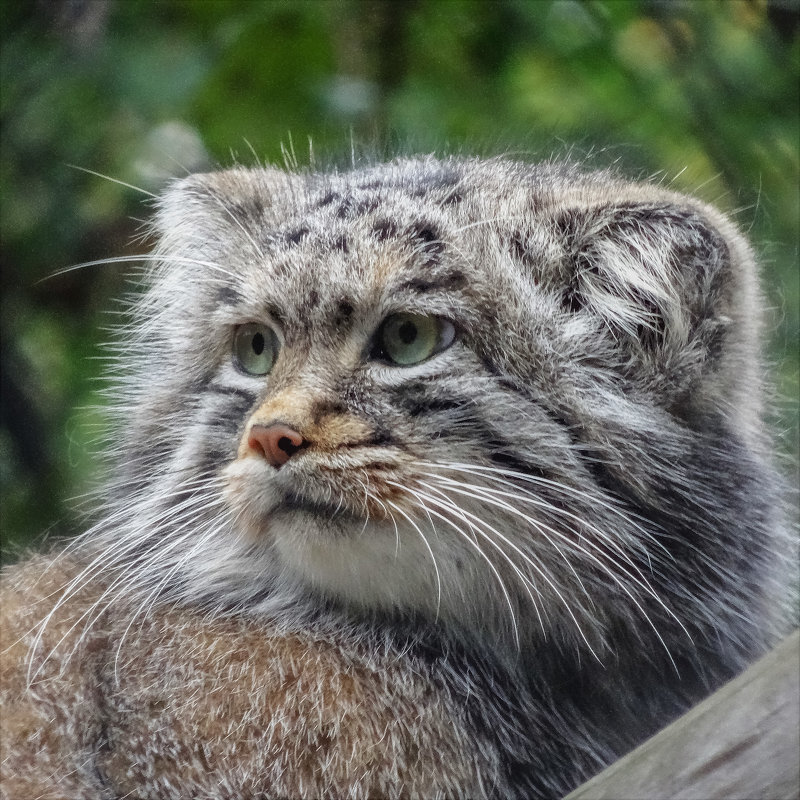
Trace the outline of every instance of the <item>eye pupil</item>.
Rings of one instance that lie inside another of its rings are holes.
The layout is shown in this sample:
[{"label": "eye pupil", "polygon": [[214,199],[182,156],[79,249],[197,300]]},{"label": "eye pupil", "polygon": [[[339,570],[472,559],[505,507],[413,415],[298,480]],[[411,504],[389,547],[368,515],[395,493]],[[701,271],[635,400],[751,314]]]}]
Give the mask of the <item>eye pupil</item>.
[{"label": "eye pupil", "polygon": [[403,344],[410,345],[417,338],[418,332],[416,325],[409,321],[404,321],[399,327],[397,332],[399,338]]},{"label": "eye pupil", "polygon": [[257,355],[261,355],[264,349],[265,344],[265,340],[263,334],[257,331],[253,337],[251,345],[253,352]]}]

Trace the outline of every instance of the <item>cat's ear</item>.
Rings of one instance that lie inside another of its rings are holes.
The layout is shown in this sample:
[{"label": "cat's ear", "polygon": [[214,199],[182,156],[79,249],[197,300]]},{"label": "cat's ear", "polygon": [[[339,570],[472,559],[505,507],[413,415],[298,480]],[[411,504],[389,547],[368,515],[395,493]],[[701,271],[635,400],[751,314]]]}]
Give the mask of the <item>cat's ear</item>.
[{"label": "cat's ear", "polygon": [[302,177],[274,168],[236,168],[212,173],[196,174],[176,181],[169,185],[157,204],[157,211],[154,222],[155,233],[163,245],[204,236],[212,240],[217,232],[227,232],[228,237],[238,227],[242,232],[277,221],[287,214],[303,184]]},{"label": "cat's ear", "polygon": [[574,313],[587,312],[599,316],[617,343],[642,355],[665,354],[692,346],[709,356],[718,351],[732,323],[749,328],[741,334],[754,335],[756,293],[753,260],[748,246],[726,218],[710,207],[672,195],[649,202],[640,201],[561,209],[553,219],[557,234],[566,252],[567,281],[563,296],[564,309]]}]

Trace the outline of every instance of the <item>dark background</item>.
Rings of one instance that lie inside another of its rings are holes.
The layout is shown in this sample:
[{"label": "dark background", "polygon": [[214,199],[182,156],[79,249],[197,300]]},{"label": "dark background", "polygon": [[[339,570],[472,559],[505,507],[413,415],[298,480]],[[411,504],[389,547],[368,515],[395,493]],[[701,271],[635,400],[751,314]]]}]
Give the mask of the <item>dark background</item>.
[{"label": "dark background", "polygon": [[508,152],[531,160],[567,154],[599,166],[614,164],[633,177],[653,177],[723,207],[749,233],[761,257],[770,307],[769,342],[777,389],[773,420],[790,477],[796,474],[800,284],[798,278],[800,9],[797,0],[405,0],[71,0],[0,0],[2,23],[0,58],[0,262],[2,266],[2,417],[0,429],[0,479],[2,483],[2,549],[7,557],[32,540],[80,528],[81,495],[91,483],[94,443],[104,421],[97,391],[101,348],[132,265],[105,264],[50,277],[64,266],[146,251],[147,243],[135,239],[148,212],[145,196],[125,183],[156,193],[167,178],[223,164],[309,160],[309,140],[318,159],[365,147],[380,156],[404,152]]}]

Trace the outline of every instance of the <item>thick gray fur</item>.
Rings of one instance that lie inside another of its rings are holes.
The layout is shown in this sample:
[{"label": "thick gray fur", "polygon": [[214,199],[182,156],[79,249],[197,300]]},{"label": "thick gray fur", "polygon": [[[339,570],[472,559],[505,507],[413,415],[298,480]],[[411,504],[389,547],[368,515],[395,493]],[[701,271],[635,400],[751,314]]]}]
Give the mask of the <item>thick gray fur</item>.
[{"label": "thick gray fur", "polygon": [[[89,570],[112,580],[107,603],[123,597],[139,609],[176,603],[212,613],[276,619],[288,629],[309,629],[384,650],[388,641],[452,703],[464,709],[477,747],[494,766],[487,794],[526,797],[559,797],[742,669],[773,642],[781,623],[787,537],[781,494],[762,420],[761,303],[752,251],[731,222],[712,207],[662,188],[554,162],[535,166],[503,160],[419,158],[324,174],[246,168],[189,177],[170,186],[157,210],[158,258],[116,356],[113,464],[104,517],[72,552],[88,552]],[[371,343],[382,319],[403,310],[449,319],[457,331],[454,344],[415,367],[395,367],[372,356]],[[276,399],[310,444],[279,470],[241,450],[249,421]],[[247,321],[272,324],[283,344],[277,365],[266,378],[243,374],[231,357],[233,330]]]}]

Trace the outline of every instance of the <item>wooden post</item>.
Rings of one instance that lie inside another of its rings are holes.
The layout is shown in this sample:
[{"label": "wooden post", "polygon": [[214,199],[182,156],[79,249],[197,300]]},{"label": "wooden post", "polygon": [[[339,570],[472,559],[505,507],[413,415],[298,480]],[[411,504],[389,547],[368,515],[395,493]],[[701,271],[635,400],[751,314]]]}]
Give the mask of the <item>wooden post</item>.
[{"label": "wooden post", "polygon": [[793,800],[800,797],[800,631],[796,631],[774,650],[666,728],[568,795],[567,800],[715,800]]}]

